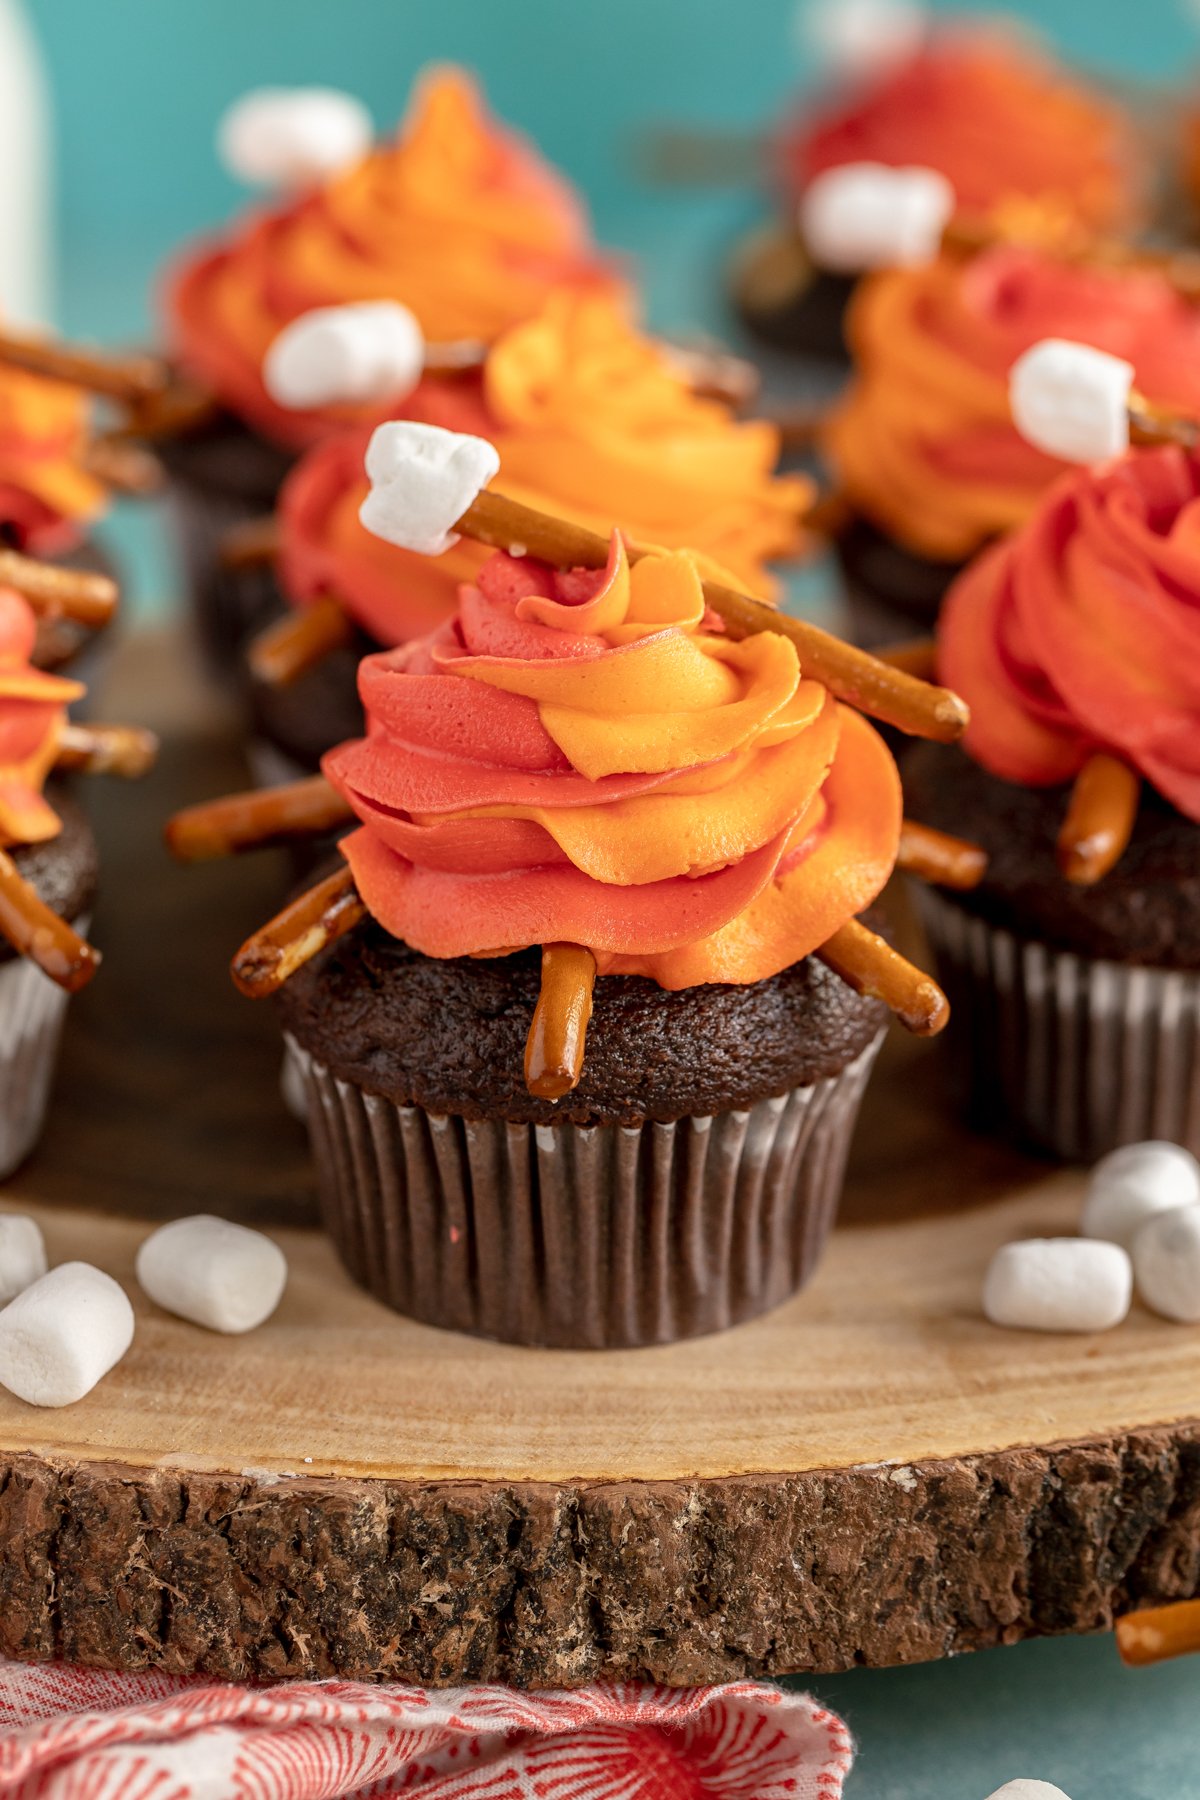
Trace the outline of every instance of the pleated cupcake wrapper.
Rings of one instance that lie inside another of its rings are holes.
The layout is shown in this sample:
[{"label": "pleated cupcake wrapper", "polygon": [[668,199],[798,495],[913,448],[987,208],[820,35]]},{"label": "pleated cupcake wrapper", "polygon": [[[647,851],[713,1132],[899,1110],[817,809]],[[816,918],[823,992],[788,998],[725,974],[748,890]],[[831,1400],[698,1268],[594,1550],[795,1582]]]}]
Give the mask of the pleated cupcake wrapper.
[{"label": "pleated cupcake wrapper", "polygon": [[[61,1031],[69,996],[28,959],[16,957],[0,964],[0,1179],[10,1174],[31,1151],[41,1133],[48,1105]],[[90,920],[86,916],[74,921],[74,930],[85,936]]]},{"label": "pleated cupcake wrapper", "polygon": [[197,631],[206,654],[218,668],[227,669],[246,640],[277,613],[280,599],[272,564],[230,570],[221,565],[221,543],[230,529],[262,515],[263,507],[232,495],[220,494],[173,476],[169,492],[171,517]]},{"label": "pleated cupcake wrapper", "polygon": [[1018,937],[979,919],[932,889],[914,889],[952,1007],[951,1042],[968,1046],[969,1103],[982,1122],[1011,1121],[1034,1143],[1066,1159],[1091,1161],[1118,1146],[1154,1138],[1173,1140],[1200,1154],[1200,973],[1149,968],[1084,957]]},{"label": "pleated cupcake wrapper", "polygon": [[422,1322],[515,1343],[567,1348],[611,1348],[663,1343],[717,1331],[757,1316],[787,1299],[813,1272],[833,1222],[858,1106],[883,1032],[838,1075],[739,1111],[663,1124],[588,1127],[468,1121],[391,1103],[336,1078],[289,1038],[289,1054],[307,1092],[308,1118],[326,1224],[350,1272],[382,1301]]}]

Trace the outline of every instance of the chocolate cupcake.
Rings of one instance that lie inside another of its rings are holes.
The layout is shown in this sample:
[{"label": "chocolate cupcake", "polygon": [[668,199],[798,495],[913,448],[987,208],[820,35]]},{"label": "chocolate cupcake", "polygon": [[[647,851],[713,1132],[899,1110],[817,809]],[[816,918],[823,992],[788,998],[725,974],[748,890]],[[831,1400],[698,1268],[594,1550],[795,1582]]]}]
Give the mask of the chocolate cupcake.
[{"label": "chocolate cupcake", "polygon": [[1025,521],[1066,465],[1020,438],[1008,411],[1008,379],[1013,363],[1032,345],[1049,336],[1092,345],[1133,363],[1139,388],[1156,402],[1200,412],[1200,314],[1159,268],[1087,264],[1064,253],[1013,244],[999,244],[968,259],[946,253],[926,266],[882,273],[865,282],[854,303],[850,327],[856,358],[855,378],[828,420],[822,445],[851,518],[836,540],[849,610],[849,629],[859,642],[875,645],[932,629],[947,590],[968,561],[992,540]]},{"label": "chocolate cupcake", "polygon": [[274,400],[262,378],[265,354],[286,325],[315,308],[381,299],[403,302],[432,343],[490,342],[508,326],[531,315],[555,287],[616,288],[619,280],[595,253],[580,203],[570,188],[522,138],[490,121],[472,80],[462,70],[434,70],[419,85],[400,135],[296,198],[250,217],[177,261],[166,286],[168,346],[184,373],[218,401],[217,414],[162,449],[169,464],[187,572],[207,645],[226,663],[256,620],[261,592],[225,582],[216,548],[231,525],[272,508],[283,476],[298,453],[332,430],[387,415],[389,395],[380,403],[290,409]]},{"label": "chocolate cupcake", "polygon": [[[778,476],[779,432],[766,422],[737,419],[728,406],[695,393],[671,350],[640,333],[612,297],[571,293],[553,295],[534,319],[503,332],[477,373],[442,383],[426,380],[405,414],[426,423],[490,439],[502,458],[508,496],[605,532],[615,518],[636,542],[693,549],[711,558],[754,595],[774,592],[767,559],[797,553],[813,485],[802,476]],[[453,615],[461,582],[472,580],[488,552],[464,541],[435,562],[378,539],[358,519],[368,485],[363,463],[369,432],[355,429],[329,438],[304,456],[284,486],[279,507],[276,573],[282,591],[301,612],[333,596],[353,629],[351,640],[287,685],[252,682],[257,769],[269,778],[286,779],[317,769],[322,753],[363,728],[355,677],[363,654],[423,635]]]},{"label": "chocolate cupcake", "polygon": [[831,95],[808,102],[772,139],[772,175],[788,212],[787,225],[760,237],[740,254],[734,276],[734,296],[746,324],[774,345],[809,355],[840,358],[847,353],[845,310],[855,285],[853,276],[825,266],[793,224],[811,182],[829,170],[862,163],[930,168],[947,177],[957,198],[957,217],[969,227],[985,226],[1006,208],[1047,206],[1086,233],[1120,231],[1135,223],[1141,209],[1142,170],[1131,126],[1113,103],[1052,62],[1044,53],[1002,26],[957,21],[897,50],[885,63],[876,44],[862,72]]},{"label": "chocolate cupcake", "polygon": [[951,589],[939,636],[939,668],[973,708],[964,751],[917,750],[904,764],[910,813],[932,826],[967,827],[991,854],[987,874],[971,894],[923,894],[921,908],[960,1027],[969,1032],[969,1089],[975,1111],[1063,1157],[1093,1160],[1115,1146],[1157,1136],[1200,1150],[1200,567],[1194,539],[1200,511],[1200,461],[1179,449],[1133,451],[1111,464],[1063,478],[1020,531],[980,559]]}]

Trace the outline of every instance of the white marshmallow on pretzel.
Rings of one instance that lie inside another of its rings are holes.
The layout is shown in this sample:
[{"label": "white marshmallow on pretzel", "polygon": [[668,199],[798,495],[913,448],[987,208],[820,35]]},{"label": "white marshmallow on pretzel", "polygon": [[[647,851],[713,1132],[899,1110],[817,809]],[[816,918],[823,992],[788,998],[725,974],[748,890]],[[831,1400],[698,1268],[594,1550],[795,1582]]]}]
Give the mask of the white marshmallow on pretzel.
[{"label": "white marshmallow on pretzel", "polygon": [[955,192],[949,180],[938,171],[918,166],[894,167],[873,161],[842,164],[818,174],[808,185],[798,207],[798,225],[806,247],[815,263],[824,269],[849,274],[886,267],[917,266],[935,259],[946,227],[955,211]]},{"label": "white marshmallow on pretzel", "polygon": [[421,554],[439,556],[459,540],[453,527],[499,471],[500,458],[488,440],[413,421],[389,421],[374,430],[364,462],[372,486],[359,511],[364,527],[389,543]]},{"label": "white marshmallow on pretzel", "polygon": [[373,141],[374,129],[370,113],[360,100],[339,90],[317,86],[294,88],[265,87],[249,91],[227,109],[218,123],[217,144],[220,159],[230,173],[248,185],[281,188],[300,187],[320,180],[364,155]]},{"label": "white marshmallow on pretzel", "polygon": [[293,320],[274,338],[263,360],[262,375],[267,392],[279,405],[299,411],[342,403],[397,402],[406,397],[419,382],[425,362],[425,337],[414,314],[397,301],[381,300],[312,309]]},{"label": "white marshmallow on pretzel", "polygon": [[929,33],[930,10],[918,0],[803,0],[797,14],[797,35],[801,49],[817,56],[836,76],[850,80],[870,80],[914,57]]},{"label": "white marshmallow on pretzel", "polygon": [[1034,345],[1013,363],[1009,378],[1009,398],[1014,422],[1021,435],[1043,452],[1070,462],[1089,463],[1106,460],[1125,451],[1129,445],[1129,404],[1135,376],[1133,364],[1090,346],[1063,339],[1047,338]]}]

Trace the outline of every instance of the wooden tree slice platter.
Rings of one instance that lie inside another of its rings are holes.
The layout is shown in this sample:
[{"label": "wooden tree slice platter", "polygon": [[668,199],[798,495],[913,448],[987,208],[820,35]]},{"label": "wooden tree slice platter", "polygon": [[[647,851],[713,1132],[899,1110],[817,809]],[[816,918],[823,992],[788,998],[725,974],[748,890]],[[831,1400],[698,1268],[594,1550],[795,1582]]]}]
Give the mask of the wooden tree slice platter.
[{"label": "wooden tree slice platter", "polygon": [[[240,999],[226,977],[229,951],[277,902],[287,875],[278,857],[178,871],[159,848],[160,821],[172,807],[241,782],[231,742],[165,660],[169,645],[132,643],[106,710],[173,726],[159,771],[141,790],[89,787],[105,853],[105,887],[95,933],[107,956],[100,978],[72,1006],[54,1110],[42,1149],[0,1194],[0,1205],[39,1217],[53,1257],[92,1259],[123,1282],[139,1315],[132,1353],[90,1397],[65,1411],[36,1411],[0,1391],[0,1651],[9,1655],[256,1678],[323,1675],[555,1685],[644,1676],[677,1683],[930,1659],[1037,1633],[1103,1628],[1117,1611],[1200,1591],[1200,1335],[1136,1311],[1121,1330],[1095,1340],[1000,1333],[979,1316],[979,1286],[989,1253],[1011,1235],[1072,1230],[1082,1181],[969,1136],[944,1106],[933,1051],[897,1041],[886,1055],[865,1107],[841,1226],[811,1288],[771,1317],[716,1338],[654,1351],[567,1354],[502,1348],[408,1323],[355,1289],[317,1229],[304,1138],[278,1096],[279,1047],[272,1013]],[[150,1222],[203,1208],[267,1226],[286,1248],[292,1273],[282,1308],[262,1330],[238,1340],[211,1335],[158,1312],[135,1287],[133,1255]]]}]

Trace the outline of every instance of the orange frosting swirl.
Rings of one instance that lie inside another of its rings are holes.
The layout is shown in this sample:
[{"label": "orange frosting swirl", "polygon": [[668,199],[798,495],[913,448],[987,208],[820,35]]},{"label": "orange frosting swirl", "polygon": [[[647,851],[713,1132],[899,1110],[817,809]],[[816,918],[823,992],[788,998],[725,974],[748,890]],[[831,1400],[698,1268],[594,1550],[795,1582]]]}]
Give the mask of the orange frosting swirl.
[{"label": "orange frosting swirl", "polygon": [[1119,229],[1129,224],[1136,212],[1138,173],[1128,124],[1119,108],[1073,78],[1036,48],[1011,33],[974,27],[942,31],[908,61],[827,105],[806,113],[779,141],[778,159],[785,186],[797,195],[815,175],[831,167],[859,161],[932,167],[945,175],[954,187],[960,216],[984,222],[999,204],[1016,199],[1042,202],[1095,229]]},{"label": "orange frosting swirl", "polygon": [[773,633],[733,642],[706,611],[696,559],[682,550],[651,555],[630,568],[616,533],[606,571],[557,574],[538,563],[497,554],[463,592],[460,614],[428,639],[366,659],[359,675],[369,734],[326,755],[324,770],[363,823],[342,845],[368,910],[391,933],[432,957],[495,954],[557,940],[591,948],[601,973],[644,974],[666,988],[764,979],[812,952],[879,893],[895,862],[900,820],[899,782],[891,757],[874,730],[801,673],[794,646]]},{"label": "orange frosting swirl", "polygon": [[66,716],[66,705],[86,691],[78,682],[37,670],[31,662],[37,630],[36,618],[26,601],[12,589],[0,587],[0,845],[9,846],[46,841],[60,834],[61,822],[42,794],[44,780],[53,766]]},{"label": "orange frosting swirl", "polygon": [[430,343],[479,338],[489,343],[504,329],[535,312],[549,291],[560,285],[617,288],[617,276],[594,251],[582,207],[568,183],[541,160],[526,140],[492,122],[470,77],[460,69],[433,70],[419,85],[398,140],[380,145],[361,162],[284,207],[252,216],[225,237],[186,256],[167,279],[166,310],[175,350],[194,376],[248,423],[286,446],[309,444],[334,425],[380,416],[380,407],[334,406],[318,412],[294,412],[276,405],[264,389],[260,365],[271,342],[288,322],[315,307],[390,297],[414,311]]},{"label": "orange frosting swirl", "polygon": [[853,303],[850,328],[859,374],[828,424],[826,446],[843,490],[862,514],[912,551],[938,560],[961,561],[994,535],[1020,524],[1066,465],[1027,445],[1012,424],[1008,398],[1008,375],[1017,356],[1044,337],[1060,337],[1092,345],[1134,363],[1138,388],[1158,403],[1200,411],[1200,310],[1180,296],[1158,271],[1084,266],[1034,248],[1003,244],[965,262],[947,256],[924,268],[882,273],[864,283]]},{"label": "orange frosting swirl", "polygon": [[87,399],[78,389],[0,365],[0,536],[17,548],[52,555],[72,548],[82,537],[88,525],[104,509],[105,491],[83,467],[89,430]]},{"label": "orange frosting swirl", "polygon": [[[468,381],[426,381],[404,412],[425,422],[489,438],[501,456],[500,490],[516,499],[607,535],[616,521],[635,542],[669,548],[694,547],[755,593],[770,596],[774,588],[764,561],[797,549],[813,485],[803,476],[774,477],[779,448],[778,431],[764,422],[740,422],[721,403],[696,397],[663,348],[638,332],[611,298],[558,293],[532,321],[506,332],[490,353],[482,376]],[[299,605],[332,593],[376,642],[391,646],[423,633],[453,613],[460,582],[473,579],[489,552],[465,539],[437,561],[407,552],[381,540],[361,525],[358,511],[369,488],[363,465],[368,431],[340,433],[306,453],[286,481],[280,500],[282,585]]]},{"label": "orange frosting swirl", "polygon": [[1013,782],[1044,786],[1071,779],[1091,753],[1105,750],[1130,763],[1186,816],[1200,822],[1200,459],[1174,448],[1135,451],[1100,470],[1079,470],[1056,485],[1027,525],[970,566],[950,590],[939,628],[939,675],[965,697],[972,711],[965,747],[990,772]]}]

